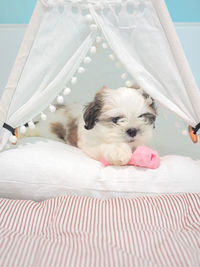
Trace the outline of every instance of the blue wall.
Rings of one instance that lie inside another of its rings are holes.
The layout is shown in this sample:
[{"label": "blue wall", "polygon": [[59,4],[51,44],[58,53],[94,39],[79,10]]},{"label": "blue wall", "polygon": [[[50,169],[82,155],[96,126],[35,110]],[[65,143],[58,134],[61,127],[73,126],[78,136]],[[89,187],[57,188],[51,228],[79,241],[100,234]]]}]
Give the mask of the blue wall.
[{"label": "blue wall", "polygon": [[[36,4],[36,0],[0,0],[0,23],[9,24],[27,24],[29,21],[35,5]],[[165,0],[171,15],[174,22],[200,22],[200,0]]]},{"label": "blue wall", "polygon": [[30,19],[36,3],[36,0],[0,0],[0,24],[26,24],[28,23]]},{"label": "blue wall", "polygon": [[173,21],[176,22],[200,22],[200,0],[165,0],[166,3]]}]

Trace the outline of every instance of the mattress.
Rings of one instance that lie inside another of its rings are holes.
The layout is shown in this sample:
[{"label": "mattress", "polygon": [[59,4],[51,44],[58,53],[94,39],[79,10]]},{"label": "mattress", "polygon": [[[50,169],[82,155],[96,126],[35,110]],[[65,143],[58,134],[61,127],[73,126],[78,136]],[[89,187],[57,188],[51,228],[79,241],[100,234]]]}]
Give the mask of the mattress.
[{"label": "mattress", "polygon": [[145,266],[196,267],[200,265],[200,194],[181,193],[183,194],[162,194],[158,196],[141,196],[130,199],[120,198],[113,198],[105,200],[81,196],[64,196],[41,202],[1,199],[0,204],[0,266],[5,267],[76,267],[130,267]]}]

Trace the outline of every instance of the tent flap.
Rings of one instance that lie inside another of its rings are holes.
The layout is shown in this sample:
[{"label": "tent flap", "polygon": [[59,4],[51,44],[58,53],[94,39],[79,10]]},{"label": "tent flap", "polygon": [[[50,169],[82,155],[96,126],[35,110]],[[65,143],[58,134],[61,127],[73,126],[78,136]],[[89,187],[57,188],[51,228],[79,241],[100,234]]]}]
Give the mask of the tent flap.
[{"label": "tent flap", "polygon": [[81,2],[49,0],[38,1],[38,2],[17,59],[0,103],[0,111],[2,115],[0,121],[0,150],[4,147],[9,137],[1,127],[5,121],[13,127],[17,127],[32,119],[49,105],[68,83],[84,60],[91,46],[94,46],[97,35],[102,34],[117,58],[123,65],[136,83],[160,103],[194,127],[200,122],[200,94],[197,87],[164,2],[160,0],[133,0],[131,4],[121,0],[109,0],[103,1],[97,0]]}]

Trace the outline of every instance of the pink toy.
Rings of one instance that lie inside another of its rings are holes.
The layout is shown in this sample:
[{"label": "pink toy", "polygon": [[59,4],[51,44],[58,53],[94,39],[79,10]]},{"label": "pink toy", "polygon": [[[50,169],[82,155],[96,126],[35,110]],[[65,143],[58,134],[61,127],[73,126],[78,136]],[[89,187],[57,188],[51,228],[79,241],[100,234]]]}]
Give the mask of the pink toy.
[{"label": "pink toy", "polygon": [[[157,151],[155,151],[147,147],[143,146],[139,146],[133,153],[129,162],[127,165],[131,165],[135,166],[148,168],[155,169],[159,167],[160,162],[160,158]],[[102,158],[101,161],[101,162],[104,166],[108,166],[111,165],[106,160]]]}]

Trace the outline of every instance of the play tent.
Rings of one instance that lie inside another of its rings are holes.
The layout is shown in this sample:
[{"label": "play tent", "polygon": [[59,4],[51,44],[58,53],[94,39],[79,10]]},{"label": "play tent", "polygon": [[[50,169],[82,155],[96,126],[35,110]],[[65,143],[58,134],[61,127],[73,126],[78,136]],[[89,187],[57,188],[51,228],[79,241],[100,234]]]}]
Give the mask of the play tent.
[{"label": "play tent", "polygon": [[[35,127],[33,120],[39,113],[42,119],[46,119],[45,111],[48,107],[51,112],[55,112],[54,102],[62,103],[78,80],[80,75],[84,73],[91,61],[92,55],[96,53],[98,46],[113,50],[109,57],[117,66],[121,65],[126,71],[122,76],[127,86],[139,86],[149,94],[158,102],[178,116],[194,129],[195,134],[200,126],[200,94],[180,44],[173,25],[163,0],[38,0],[35,10],[8,82],[0,102],[0,151],[4,148],[9,139],[13,142],[14,129],[19,126],[21,131],[25,131],[24,123],[28,123],[29,127]],[[128,75],[132,79],[126,80]]]}]

